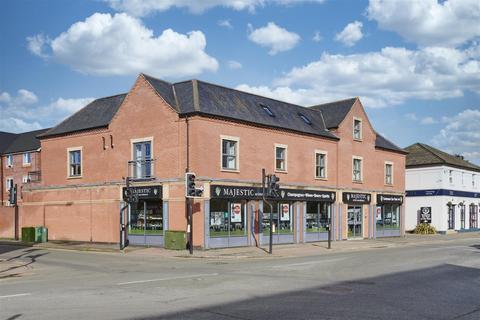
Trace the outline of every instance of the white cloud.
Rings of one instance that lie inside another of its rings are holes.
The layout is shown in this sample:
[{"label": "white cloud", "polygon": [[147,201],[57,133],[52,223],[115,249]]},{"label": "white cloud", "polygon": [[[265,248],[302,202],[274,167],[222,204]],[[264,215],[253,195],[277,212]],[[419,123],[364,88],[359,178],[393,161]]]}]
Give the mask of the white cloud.
[{"label": "white cloud", "polygon": [[48,38],[48,37],[42,34],[39,34],[26,38],[29,51],[36,55],[41,57],[43,58],[47,58],[48,56],[45,52],[46,48],[52,40]]},{"label": "white cloud", "polygon": [[353,46],[357,42],[363,38],[363,34],[361,28],[362,30],[363,25],[362,23],[358,21],[354,21],[354,22],[348,24],[341,32],[336,34],[335,39],[337,41],[341,42],[345,45],[349,47]]},{"label": "white cloud", "polygon": [[250,32],[248,37],[251,41],[256,43],[261,46],[266,47],[270,49],[269,54],[274,55],[278,53],[283,51],[287,51],[293,49],[297,45],[300,40],[300,36],[297,34],[289,31],[277,25],[273,22],[269,22],[266,27],[262,27],[254,30],[250,24],[249,26]]},{"label": "white cloud", "polygon": [[322,37],[319,31],[316,31],[314,34],[313,39],[312,37],[312,41],[316,42],[320,42],[322,39]]},{"label": "white cloud", "polygon": [[[124,13],[120,13],[115,15],[95,13],[84,21],[75,23],[67,30],[52,40],[49,44],[54,60],[67,65],[82,73],[100,75],[124,75],[145,72],[161,77],[167,77],[178,78],[188,76],[197,75],[205,71],[216,71],[219,63],[205,52],[206,39],[202,31],[192,31],[187,34],[181,34],[169,29],[164,30],[160,36],[155,37],[152,30],[144,26],[141,21]],[[40,54],[44,54],[43,50]]]},{"label": "white cloud", "polygon": [[430,125],[438,123],[439,122],[432,117],[428,116],[423,118],[422,118],[420,122],[421,124],[426,125]]},{"label": "white cloud", "polygon": [[480,95],[480,51],[478,47],[472,47],[466,50],[460,50],[449,48],[424,48],[420,50],[410,50],[403,48],[385,47],[382,51],[347,55],[323,53],[320,59],[300,67],[295,67],[274,82],[272,87],[251,87],[243,84],[242,89],[304,105],[314,104],[354,96],[359,96],[367,107],[386,107],[400,104],[409,99],[436,100],[462,96],[467,90]]},{"label": "white cloud", "polygon": [[0,121],[0,131],[15,132],[21,132],[34,130],[54,125],[81,108],[93,100],[92,98],[65,99],[61,97],[54,101],[48,104],[38,104],[38,97],[32,92],[24,89],[20,89],[15,96],[7,92],[0,93],[0,114],[2,114]]},{"label": "white cloud", "polygon": [[436,0],[409,0],[408,2],[402,1],[378,0],[370,0],[367,12],[369,19],[377,21],[380,28],[396,32],[409,41],[425,46],[457,46],[480,36],[480,1],[476,0],[448,0],[440,2]]},{"label": "white cloud", "polygon": [[233,60],[231,60],[227,62],[228,68],[232,70],[237,70],[242,68],[243,67],[241,63],[237,61]]},{"label": "white cloud", "polygon": [[434,137],[432,141],[434,145],[450,153],[463,155],[465,158],[480,164],[480,106],[475,109],[466,109],[455,116],[450,118],[449,121],[443,129]]},{"label": "white cloud", "polygon": [[231,29],[233,28],[233,26],[230,21],[231,20],[226,19],[224,20],[219,20],[217,24],[222,27],[228,28]]},{"label": "white cloud", "polygon": [[200,14],[207,10],[218,6],[228,8],[239,11],[242,10],[247,10],[251,12],[254,12],[256,8],[264,6],[268,4],[287,5],[291,5],[303,3],[322,3],[326,0],[232,0],[151,0],[106,0],[112,8],[118,11],[123,11],[136,16],[144,16],[156,12],[161,12],[166,11],[172,8],[187,8],[191,13]]}]

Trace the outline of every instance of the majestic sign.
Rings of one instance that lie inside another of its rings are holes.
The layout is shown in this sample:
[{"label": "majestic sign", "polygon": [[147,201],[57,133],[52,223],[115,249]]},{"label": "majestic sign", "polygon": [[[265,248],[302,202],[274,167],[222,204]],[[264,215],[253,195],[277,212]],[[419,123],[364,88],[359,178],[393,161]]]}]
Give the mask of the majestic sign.
[{"label": "majestic sign", "polygon": [[[140,200],[145,199],[161,199],[162,197],[162,186],[158,185],[159,186],[140,186],[130,187],[132,193],[138,195],[138,199]],[[126,187],[124,187],[122,191],[124,201],[125,199],[126,201]]]},{"label": "majestic sign", "polygon": [[[241,199],[262,199],[262,188],[258,187],[243,187],[235,186],[213,185],[211,187],[211,197],[214,198]],[[280,195],[279,200],[304,201],[318,201],[335,202],[335,192],[320,191],[314,190],[280,189]]]},{"label": "majestic sign", "polygon": [[377,204],[402,204],[403,202],[403,196],[399,195],[381,194],[377,194]]},{"label": "majestic sign", "polygon": [[419,217],[420,223],[431,223],[432,213],[432,208],[430,207],[422,207],[420,208]]},{"label": "majestic sign", "polygon": [[343,192],[343,196],[342,199],[344,203],[349,204],[369,204],[371,201],[371,195],[366,193],[357,193]]}]

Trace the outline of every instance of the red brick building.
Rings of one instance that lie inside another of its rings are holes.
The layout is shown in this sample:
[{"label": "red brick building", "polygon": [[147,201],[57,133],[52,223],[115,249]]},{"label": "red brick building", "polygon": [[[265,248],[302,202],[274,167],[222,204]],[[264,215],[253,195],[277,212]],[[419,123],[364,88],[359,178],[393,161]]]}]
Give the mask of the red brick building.
[{"label": "red brick building", "polygon": [[23,203],[22,192],[23,188],[28,185],[33,183],[37,183],[41,180],[40,163],[40,141],[35,137],[47,131],[49,129],[45,129],[17,134],[0,132],[0,177],[2,182],[0,188],[0,237],[14,237],[14,209],[8,201],[10,190],[14,185],[17,185],[18,191],[18,203]]},{"label": "red brick building", "polygon": [[185,81],[173,84],[141,74],[127,94],[97,99],[55,127],[40,135],[42,155],[41,167],[42,181],[23,188],[20,215],[20,225],[45,225],[49,230],[49,238],[86,241],[119,242],[119,209],[123,205],[122,192],[126,176],[135,179],[134,186],[140,197],[139,203],[128,211],[130,243],[162,245],[165,230],[187,230],[184,178],[186,167],[197,174],[197,186],[204,186],[203,196],[194,200],[193,228],[194,245],[205,248],[267,244],[269,208],[260,198],[261,168],[280,177],[281,198],[273,203],[275,232],[274,243],[290,243],[325,240],[328,218],[332,221],[334,240],[403,235],[403,206],[405,163],[405,152],[375,132],[359,99],[355,98],[307,108],[196,80]]}]

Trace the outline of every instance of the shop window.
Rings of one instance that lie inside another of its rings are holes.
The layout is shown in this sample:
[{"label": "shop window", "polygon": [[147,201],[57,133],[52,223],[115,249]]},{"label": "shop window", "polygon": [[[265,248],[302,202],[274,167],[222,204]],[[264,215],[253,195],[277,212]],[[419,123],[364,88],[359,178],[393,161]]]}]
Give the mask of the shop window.
[{"label": "shop window", "polygon": [[361,140],[362,138],[362,120],[360,119],[354,118],[353,127],[353,138],[356,140]]},{"label": "shop window", "polygon": [[13,167],[13,155],[10,154],[6,156],[6,161],[7,159],[6,163],[7,167]]},{"label": "shop window", "polygon": [[465,206],[466,205],[462,204],[460,206],[460,221],[461,225],[460,227],[461,229],[465,229]]},{"label": "shop window", "polygon": [[385,184],[390,185],[394,184],[393,183],[393,164],[391,163],[385,163]]},{"label": "shop window", "polygon": [[277,171],[287,171],[287,150],[286,146],[275,146],[275,167]]},{"label": "shop window", "polygon": [[81,177],[82,173],[82,160],[81,149],[75,149],[73,150],[69,150],[69,177]]},{"label": "shop window", "polygon": [[360,158],[355,158],[354,156],[353,161],[353,181],[357,182],[361,182],[362,180],[362,159]]},{"label": "shop window", "polygon": [[315,174],[316,178],[326,179],[327,175],[327,154],[322,152],[316,152],[315,155]]},{"label": "shop window", "polygon": [[477,205],[471,204],[470,207],[470,229],[474,229],[478,228],[478,211],[479,207]]},{"label": "shop window", "polygon": [[328,212],[330,209],[330,204],[323,202],[307,202],[306,223],[306,232],[312,233],[319,232],[327,232],[328,220]]},{"label": "shop window", "polygon": [[209,221],[210,237],[222,237],[245,236],[247,235],[247,227],[245,210],[246,206],[245,201],[236,201],[232,202],[225,199],[213,199],[210,203],[210,217]]},{"label": "shop window", "polygon": [[31,163],[31,154],[30,152],[26,152],[24,153],[23,154],[23,165],[30,165]]},{"label": "shop window", "polygon": [[381,213],[377,215],[376,219],[377,231],[387,229],[400,229],[400,206],[395,204],[385,204],[381,206]]},{"label": "shop window", "polygon": [[448,229],[451,230],[455,229],[455,205],[448,205]]},{"label": "shop window", "polygon": [[[273,234],[289,234],[293,233],[293,220],[292,207],[290,203],[286,202],[282,202],[272,201],[273,210],[272,215],[274,229]],[[271,209],[269,205],[264,202],[263,205],[263,214],[262,229],[264,235],[270,235],[270,215]]]},{"label": "shop window", "polygon": [[129,234],[136,235],[163,235],[164,222],[163,221],[163,208],[162,201],[156,200],[143,200],[145,201],[140,201],[136,204],[131,206],[130,215]]},{"label": "shop window", "polygon": [[229,170],[238,170],[238,140],[228,139],[222,139],[222,169]]}]

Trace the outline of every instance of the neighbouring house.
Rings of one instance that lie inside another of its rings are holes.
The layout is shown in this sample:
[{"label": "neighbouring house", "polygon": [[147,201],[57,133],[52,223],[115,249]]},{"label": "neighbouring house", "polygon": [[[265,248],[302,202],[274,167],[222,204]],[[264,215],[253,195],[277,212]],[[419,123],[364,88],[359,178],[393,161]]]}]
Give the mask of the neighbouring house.
[{"label": "neighbouring house", "polygon": [[479,230],[480,186],[480,167],[466,160],[462,156],[449,154],[428,145],[420,143],[416,143],[406,148],[408,152],[406,166],[406,229],[411,230],[425,219],[440,232]]}]

